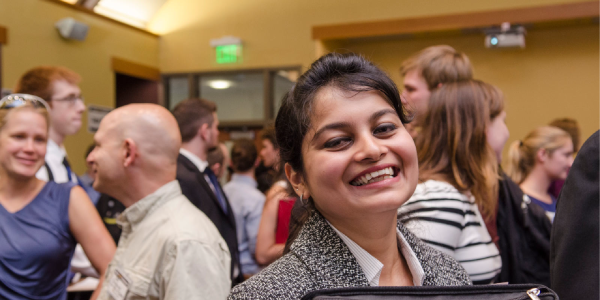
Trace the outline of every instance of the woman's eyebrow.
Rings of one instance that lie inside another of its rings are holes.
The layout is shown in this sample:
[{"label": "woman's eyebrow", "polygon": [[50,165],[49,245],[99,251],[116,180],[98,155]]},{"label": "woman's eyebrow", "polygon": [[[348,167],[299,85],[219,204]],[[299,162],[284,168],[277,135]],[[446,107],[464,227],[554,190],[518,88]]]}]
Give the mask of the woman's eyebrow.
[{"label": "woman's eyebrow", "polygon": [[350,127],[350,123],[344,122],[338,122],[334,123],[328,124],[324,126],[317,130],[311,141],[311,142],[317,139],[321,133],[322,134],[324,131],[331,130],[336,130]]},{"label": "woman's eyebrow", "polygon": [[387,114],[392,114],[396,115],[397,114],[395,110],[390,108],[387,108],[374,113],[373,113],[369,119],[370,122],[374,122],[375,121],[381,117]]},{"label": "woman's eyebrow", "polygon": [[[328,130],[337,130],[347,128],[351,126],[351,124],[347,122],[338,122],[334,123],[328,124],[324,126],[317,130],[315,134],[311,140],[311,142],[317,139],[324,132]],[[385,115],[390,114],[396,115],[397,114],[395,110],[390,108],[387,108],[374,113],[369,117],[369,122],[373,122]]]}]

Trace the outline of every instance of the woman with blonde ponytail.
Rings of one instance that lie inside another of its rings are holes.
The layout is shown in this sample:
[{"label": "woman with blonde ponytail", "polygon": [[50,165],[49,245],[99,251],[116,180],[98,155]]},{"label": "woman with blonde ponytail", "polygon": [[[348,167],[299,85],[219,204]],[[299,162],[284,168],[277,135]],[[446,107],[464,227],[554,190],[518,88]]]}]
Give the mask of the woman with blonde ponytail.
[{"label": "woman with blonde ponytail", "polygon": [[542,126],[534,130],[523,139],[512,143],[509,149],[506,169],[507,173],[521,188],[531,201],[541,206],[546,212],[551,221],[553,220],[556,208],[556,198],[549,193],[549,187],[554,180],[565,179],[574,159],[573,154],[573,144],[571,138],[568,133],[561,129],[551,126]]}]

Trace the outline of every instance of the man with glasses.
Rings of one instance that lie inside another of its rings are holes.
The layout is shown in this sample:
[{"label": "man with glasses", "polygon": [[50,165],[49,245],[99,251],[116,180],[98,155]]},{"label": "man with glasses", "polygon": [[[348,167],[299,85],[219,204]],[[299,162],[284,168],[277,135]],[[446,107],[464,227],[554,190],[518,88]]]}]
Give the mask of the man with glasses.
[{"label": "man with glasses", "polygon": [[63,143],[67,136],[77,134],[82,124],[82,115],[85,108],[78,83],[82,80],[78,74],[64,67],[50,66],[44,66],[31,69],[20,78],[14,92],[35,95],[47,101],[50,106],[49,112],[51,120],[45,165],[36,173],[39,179],[60,183],[70,181],[79,183],[66,158],[66,153]]},{"label": "man with glasses", "polygon": [[[47,102],[50,107],[49,111],[50,119],[49,137],[45,159],[45,165],[37,172],[36,177],[45,181],[54,181],[58,183],[70,182],[79,183],[77,176],[71,168],[67,158],[67,154],[63,144],[66,137],[77,133],[82,126],[82,117],[85,107],[79,86],[81,78],[77,73],[64,67],[56,66],[40,66],[27,71],[18,81],[14,92],[38,96]],[[72,271],[83,275],[97,277],[98,275],[83,252],[79,244],[72,259]],[[86,191],[95,205],[100,195],[97,192],[80,184]]]}]

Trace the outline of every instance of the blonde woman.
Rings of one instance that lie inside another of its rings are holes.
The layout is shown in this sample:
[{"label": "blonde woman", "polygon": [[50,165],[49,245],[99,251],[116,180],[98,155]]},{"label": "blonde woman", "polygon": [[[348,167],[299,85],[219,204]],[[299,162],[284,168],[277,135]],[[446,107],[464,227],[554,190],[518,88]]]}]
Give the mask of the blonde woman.
[{"label": "blonde woman", "polygon": [[[36,178],[35,174],[44,163],[48,133],[49,118],[45,102],[38,97],[24,94],[8,95],[0,101],[0,299],[67,299],[67,276],[72,255],[78,242],[82,245],[83,249],[100,276],[100,287],[107,267],[115,252],[115,245],[103,224],[94,206],[83,189],[72,183],[58,184],[54,182],[45,182]],[[93,294],[92,299],[96,298],[97,294]]]},{"label": "blonde woman", "polygon": [[549,189],[553,181],[566,179],[567,173],[573,162],[573,143],[568,133],[556,127],[550,126],[545,126],[535,129],[522,140],[516,141],[511,144],[508,154],[507,174],[518,184],[531,201],[542,207],[552,222],[556,209],[556,198],[549,193]]}]

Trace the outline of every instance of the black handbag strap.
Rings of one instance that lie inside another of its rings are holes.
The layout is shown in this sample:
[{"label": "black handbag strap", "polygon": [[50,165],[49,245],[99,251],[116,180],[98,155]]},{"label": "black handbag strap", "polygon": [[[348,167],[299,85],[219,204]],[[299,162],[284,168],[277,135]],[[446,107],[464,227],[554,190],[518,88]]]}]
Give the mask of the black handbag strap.
[{"label": "black handbag strap", "polygon": [[459,286],[450,286],[446,287],[440,286],[412,287],[355,287],[317,290],[309,293],[302,297],[302,300],[362,299],[373,300],[393,299],[412,300],[463,300],[461,299],[470,300],[480,299],[493,300],[515,300],[519,299],[526,300],[556,300],[560,298],[550,289],[543,285],[531,284],[517,284],[513,285],[503,284],[495,284],[493,285]]},{"label": "black handbag strap", "polygon": [[47,162],[45,160],[44,164],[48,175],[48,181],[54,181],[54,177],[52,172]]}]

